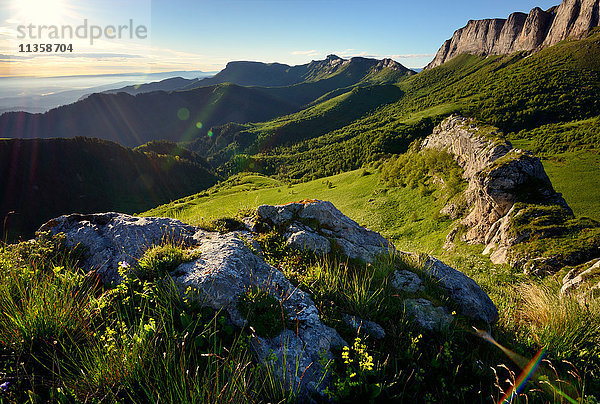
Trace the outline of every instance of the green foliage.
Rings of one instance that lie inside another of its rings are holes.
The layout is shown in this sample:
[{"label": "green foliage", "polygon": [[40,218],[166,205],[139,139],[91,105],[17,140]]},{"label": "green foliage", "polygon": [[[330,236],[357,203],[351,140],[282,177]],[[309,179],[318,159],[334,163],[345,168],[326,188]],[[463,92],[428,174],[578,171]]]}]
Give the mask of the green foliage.
[{"label": "green foliage", "polygon": [[511,228],[514,235],[523,238],[524,242],[513,247],[516,252],[532,258],[545,257],[552,257],[556,262],[554,266],[574,265],[589,260],[597,255],[600,244],[600,222],[587,218],[573,218],[572,214],[561,206],[551,205],[547,206],[531,204],[516,203],[511,220]]},{"label": "green foliage", "polygon": [[[170,242],[167,242],[160,245],[154,246],[145,251],[141,258],[137,261],[137,266],[134,270],[136,276],[143,281],[161,278],[174,270],[181,264],[195,259],[200,256],[200,252],[196,250],[190,250],[186,251],[183,247]],[[124,266],[129,266],[125,262]]]},{"label": "green foliage", "polygon": [[552,182],[552,184],[556,191],[561,193],[572,209],[576,217],[586,216],[600,221],[600,205],[597,197],[600,193],[600,155],[590,152],[578,152],[561,154],[542,160],[545,170]]},{"label": "green foliage", "polygon": [[62,381],[54,372],[59,365],[67,375],[76,368],[72,354],[81,346],[88,346],[93,339],[95,312],[88,296],[93,296],[98,290],[95,278],[71,270],[78,254],[67,251],[63,245],[64,236],[51,236],[45,232],[39,239],[13,245],[0,246],[0,343],[0,375],[9,382],[9,389],[2,395],[11,402],[20,402],[30,397],[48,398],[54,387],[59,386]]},{"label": "green foliage", "polygon": [[284,330],[288,321],[286,313],[280,301],[267,291],[260,288],[253,288],[241,294],[238,300],[237,307],[240,313],[247,319],[249,324],[259,336],[271,338],[276,336]]},{"label": "green foliage", "polygon": [[238,230],[245,230],[246,226],[240,221],[234,218],[220,218],[211,221],[203,227],[210,231],[216,231],[222,234]]},{"label": "green foliage", "polygon": [[528,148],[538,155],[552,155],[560,153],[584,150],[600,150],[600,117],[595,117],[589,119],[568,121],[561,123],[556,123],[544,125],[528,130],[524,129],[513,135],[514,139],[527,141]]},{"label": "green foliage", "polygon": [[423,194],[431,193],[436,185],[436,181],[442,183],[447,190],[448,194],[447,199],[450,199],[464,189],[466,184],[462,177],[463,170],[449,153],[433,149],[418,150],[418,142],[414,147],[408,152],[392,158],[381,166],[382,180],[394,186],[398,186],[414,188],[420,187]]},{"label": "green foliage", "polygon": [[361,338],[356,337],[351,347],[344,346],[342,351],[341,358],[345,368],[344,372],[333,381],[332,388],[327,388],[325,392],[332,399],[339,401],[362,401],[371,402],[382,393],[382,385],[377,382],[375,364],[371,355],[367,351],[367,346],[362,342]]},{"label": "green foliage", "polygon": [[175,157],[175,161],[186,160],[189,162],[208,169],[210,170],[211,168],[207,161],[199,155],[189,150],[174,142],[163,140],[154,140],[142,145],[134,148],[133,150],[142,152],[152,156],[160,156]]},{"label": "green foliage", "polygon": [[[30,238],[44,222],[68,212],[91,213],[102,211],[116,211],[132,214],[205,189],[215,184],[218,178],[207,168],[175,156],[150,154],[132,150],[111,142],[98,139],[77,137],[69,139],[0,139],[0,178],[8,179],[0,189],[0,220],[3,224],[1,237],[10,241]],[[22,178],[35,178],[35,189],[23,184]]]},{"label": "green foliage", "polygon": [[[9,402],[213,402],[256,402],[266,398],[274,402],[290,399],[289,393],[268,382],[276,379],[273,368],[266,368],[254,362],[248,343],[250,336],[243,331],[234,330],[223,313],[204,307],[196,290],[189,288],[183,298],[168,277],[154,281],[144,281],[135,276],[134,268],[124,265],[120,267],[121,283],[114,288],[103,288],[94,273],[83,275],[77,268],[68,251],[49,244],[51,238],[0,247],[0,335],[0,376],[2,380],[2,400]],[[65,266],[56,266],[51,262],[63,262]]]}]

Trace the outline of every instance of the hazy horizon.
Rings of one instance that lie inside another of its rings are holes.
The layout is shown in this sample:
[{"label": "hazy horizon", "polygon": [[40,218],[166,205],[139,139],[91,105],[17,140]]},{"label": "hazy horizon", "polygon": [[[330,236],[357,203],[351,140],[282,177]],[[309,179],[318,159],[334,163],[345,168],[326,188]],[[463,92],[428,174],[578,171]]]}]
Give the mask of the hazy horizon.
[{"label": "hazy horizon", "polygon": [[[244,60],[297,65],[324,58],[332,53],[345,58],[356,56],[393,59],[409,68],[421,68],[431,60],[443,42],[470,19],[489,18],[505,18],[514,11],[526,12],[536,6],[546,9],[559,2],[548,0],[505,1],[500,3],[464,1],[449,3],[440,1],[420,2],[333,0],[289,1],[279,2],[265,0],[191,1],[133,0],[125,2],[118,0],[9,0],[0,4],[0,76],[70,76],[196,70],[212,72],[222,70],[229,61]],[[72,45],[72,51],[36,52],[31,48],[37,43]],[[74,32],[80,34],[81,38],[73,38]]]}]

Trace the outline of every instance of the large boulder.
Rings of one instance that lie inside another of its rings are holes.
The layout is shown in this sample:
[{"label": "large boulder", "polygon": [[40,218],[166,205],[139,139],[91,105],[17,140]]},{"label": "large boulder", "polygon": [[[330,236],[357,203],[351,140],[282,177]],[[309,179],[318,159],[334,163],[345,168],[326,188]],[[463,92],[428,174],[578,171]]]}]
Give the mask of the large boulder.
[{"label": "large boulder", "polygon": [[[436,127],[431,135],[422,141],[422,148],[447,151],[463,169],[463,178],[469,183],[463,194],[464,204],[470,208],[460,223],[467,228],[462,235],[462,240],[471,243],[480,243],[485,245],[484,254],[489,254],[492,261],[497,264],[508,263],[512,265],[523,267],[526,259],[512,255],[512,247],[527,240],[528,234],[516,232],[512,219],[520,214],[515,207],[517,203],[556,206],[563,211],[565,216],[573,216],[572,211],[560,193],[555,192],[539,158],[524,150],[515,149],[496,128],[480,124],[475,120],[452,114]],[[451,200],[441,213],[454,214],[457,210],[455,201]],[[457,230],[448,235],[446,247],[450,249]]]},{"label": "large boulder", "polygon": [[447,265],[435,258],[429,257],[425,262],[423,266],[425,273],[437,282],[438,286],[447,291],[453,302],[459,307],[460,313],[475,320],[482,321],[489,324],[496,322],[499,318],[499,314],[497,308],[489,297],[479,286],[475,281],[461,272]]},{"label": "large boulder", "polygon": [[363,227],[342,213],[330,201],[310,200],[276,206],[262,205],[257,208],[255,218],[255,228],[268,227],[274,227],[283,230],[288,244],[301,248],[307,248],[319,253],[327,253],[333,248],[338,248],[340,252],[349,257],[371,262],[379,255],[395,252],[393,244],[379,234]]},{"label": "large boulder", "polygon": [[305,391],[319,391],[325,386],[320,384],[326,373],[319,360],[324,354],[326,358],[331,358],[331,347],[346,344],[336,331],[322,323],[314,303],[306,293],[291,284],[279,270],[269,265],[246,246],[237,232],[221,235],[187,225],[177,220],[162,218],[141,218],[115,213],[87,215],[66,215],[48,222],[40,229],[65,234],[68,246],[83,246],[87,252],[83,265],[85,269],[97,271],[106,282],[120,281],[117,270],[120,261],[135,262],[151,246],[168,240],[195,248],[202,252],[199,259],[179,265],[170,275],[182,293],[190,287],[195,288],[195,295],[204,305],[227,311],[234,325],[242,327],[246,322],[236,308],[236,303],[240,295],[250,288],[260,288],[267,291],[281,301],[291,321],[298,326],[294,331],[286,330],[274,338],[253,337],[252,345],[259,361],[266,362],[273,352],[278,356],[286,355],[287,360],[279,360],[272,363],[276,372],[295,387]]}]

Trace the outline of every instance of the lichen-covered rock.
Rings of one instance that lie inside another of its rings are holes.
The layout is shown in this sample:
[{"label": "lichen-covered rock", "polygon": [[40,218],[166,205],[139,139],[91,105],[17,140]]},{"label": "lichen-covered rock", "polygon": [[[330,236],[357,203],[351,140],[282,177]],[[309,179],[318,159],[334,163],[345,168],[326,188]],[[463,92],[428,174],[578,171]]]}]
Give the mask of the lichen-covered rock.
[{"label": "lichen-covered rock", "polygon": [[256,212],[257,218],[273,226],[278,226],[291,221],[299,212],[303,207],[303,203],[291,203],[289,204],[276,206],[268,205],[262,205],[257,208]]},{"label": "lichen-covered rock", "polygon": [[206,232],[177,220],[166,218],[144,218],[111,212],[98,214],[74,214],[66,215],[50,220],[41,227],[39,231],[51,231],[54,235],[61,232],[65,234],[67,246],[72,247],[78,244],[86,248],[85,259],[82,266],[89,269],[95,269],[104,282],[112,282],[120,280],[117,270],[119,261],[130,261],[139,259],[144,251],[150,247],[169,240],[189,246],[195,244],[204,236]]},{"label": "lichen-covered rock", "polygon": [[424,288],[423,282],[419,276],[413,272],[406,270],[395,270],[389,284],[396,289],[408,293],[415,293],[423,290]]},{"label": "lichen-covered rock", "polygon": [[498,320],[499,314],[497,308],[489,297],[479,286],[475,281],[464,274],[447,265],[433,257],[429,257],[425,262],[422,269],[431,277],[437,281],[438,286],[446,290],[455,304],[459,307],[460,313],[473,319],[491,324]]},{"label": "lichen-covered rock", "polygon": [[406,311],[409,316],[413,318],[416,323],[421,327],[429,331],[440,331],[446,329],[453,321],[453,317],[445,307],[434,306],[431,301],[423,298],[417,299],[406,299],[404,302]]},{"label": "lichen-covered rock", "polygon": [[141,256],[146,248],[170,239],[201,250],[200,258],[181,265],[170,274],[182,294],[189,286],[195,289],[195,297],[201,300],[202,304],[227,311],[234,325],[241,327],[246,322],[235,306],[240,294],[252,287],[262,288],[280,300],[290,319],[296,326],[295,332],[287,330],[273,338],[254,337],[252,344],[260,361],[265,362],[271,351],[277,354],[289,354],[286,361],[275,361],[274,368],[280,376],[295,374],[291,384],[306,392],[312,387],[317,388],[324,375],[324,370],[319,361],[322,356],[331,358],[331,347],[346,344],[336,331],[322,323],[314,303],[306,293],[291,284],[281,272],[268,264],[248,248],[236,232],[223,235],[204,231],[176,220],[161,218],[140,218],[115,213],[64,216],[46,223],[41,229],[65,233],[67,244],[71,246],[80,245],[87,249],[87,257],[82,266],[88,270],[97,269],[105,281],[119,281],[117,270],[119,261],[134,261]]},{"label": "lichen-covered rock", "polygon": [[377,340],[385,338],[385,330],[380,325],[375,322],[366,320],[347,314],[343,314],[342,318],[344,322],[354,329],[358,333],[359,331],[364,333],[372,337]]},{"label": "lichen-covered rock", "polygon": [[583,271],[574,269],[568,273],[563,279],[563,284],[560,291],[561,296],[569,295],[584,285],[590,287],[594,287],[595,285],[588,283],[593,279],[598,285],[600,282],[600,259],[596,259],[588,262],[584,267],[589,267]]},{"label": "lichen-covered rock", "polygon": [[[386,254],[395,250],[393,245],[379,234],[360,226],[354,221],[342,213],[329,201],[308,200],[295,203],[277,206],[262,205],[257,208],[254,228],[261,228],[260,224],[278,227],[285,226],[286,239],[288,244],[309,249],[319,253],[328,250],[324,239],[336,246],[342,253],[350,258],[356,258],[370,263],[379,255]],[[309,227],[310,231],[305,230]]]},{"label": "lichen-covered rock", "polygon": [[285,234],[286,240],[286,244],[291,247],[302,250],[307,249],[314,252],[319,255],[331,253],[331,244],[328,239],[316,233],[306,226],[302,226],[296,223],[294,223],[287,228]]}]

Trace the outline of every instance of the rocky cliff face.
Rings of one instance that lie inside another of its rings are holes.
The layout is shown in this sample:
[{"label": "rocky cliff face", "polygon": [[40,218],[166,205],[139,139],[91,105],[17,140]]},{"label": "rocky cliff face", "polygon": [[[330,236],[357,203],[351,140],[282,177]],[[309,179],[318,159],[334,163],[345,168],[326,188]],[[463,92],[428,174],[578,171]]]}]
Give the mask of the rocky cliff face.
[{"label": "rocky cliff face", "polygon": [[436,67],[460,54],[471,54],[480,56],[504,54],[508,54],[519,51],[537,51],[569,38],[580,38],[584,36],[593,28],[599,25],[599,0],[565,0],[558,6],[545,11],[537,7],[531,10],[529,14],[519,13],[513,13],[506,19],[496,19],[470,20],[466,26],[456,31],[451,39],[447,40],[438,51],[432,62],[425,69]]},{"label": "rocky cliff face", "polygon": [[[514,231],[512,219],[519,213],[515,206],[517,202],[527,203],[532,202],[545,205],[555,205],[564,210],[566,215],[572,215],[572,211],[560,194],[555,192],[540,160],[527,151],[516,149],[494,128],[476,124],[474,120],[454,115],[444,120],[423,143],[422,147],[444,150],[450,153],[464,170],[463,176],[469,183],[464,195],[464,204],[471,208],[461,222],[467,228],[461,238],[468,243],[481,243],[487,245],[484,253],[489,254],[494,263],[511,263],[510,248],[526,240],[527,235]],[[443,213],[458,211],[451,206],[446,206]],[[456,234],[451,231],[449,242]]]}]

